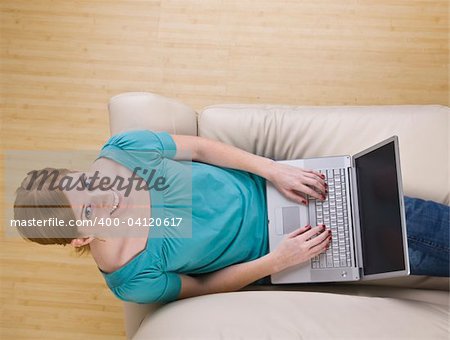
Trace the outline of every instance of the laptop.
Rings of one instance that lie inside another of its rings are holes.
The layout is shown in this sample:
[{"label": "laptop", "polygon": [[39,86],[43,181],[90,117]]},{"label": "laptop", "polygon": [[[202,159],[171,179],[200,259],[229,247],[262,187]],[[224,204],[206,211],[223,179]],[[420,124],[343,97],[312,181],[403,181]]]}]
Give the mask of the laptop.
[{"label": "laptop", "polygon": [[410,275],[405,213],[400,166],[398,136],[393,136],[353,156],[340,156],[278,161],[292,166],[316,170],[323,174],[328,185],[328,194],[325,201],[317,200],[310,195],[307,206],[301,205],[285,197],[268,181],[266,188],[268,215],[269,245],[270,251],[274,250],[287,235],[301,226],[325,224],[332,232],[332,243],[328,250],[303,263],[271,275],[271,282],[275,284],[352,281],[367,280]]}]

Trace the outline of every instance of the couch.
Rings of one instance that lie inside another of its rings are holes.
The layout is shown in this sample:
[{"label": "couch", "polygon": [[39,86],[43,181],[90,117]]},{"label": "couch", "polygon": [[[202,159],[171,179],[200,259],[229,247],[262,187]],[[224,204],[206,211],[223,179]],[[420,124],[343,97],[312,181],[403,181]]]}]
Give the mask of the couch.
[{"label": "couch", "polygon": [[[440,277],[409,276],[405,277],[362,282],[280,285],[250,285],[239,291],[195,297],[166,304],[139,304],[124,302],[126,335],[130,339],[333,339],[371,338],[402,339],[449,339],[449,279]],[[156,131],[166,131],[172,134],[196,135],[218,140],[259,155],[275,159],[289,159],[333,155],[353,154],[394,134],[399,136],[403,185],[406,194],[449,204],[449,107],[437,105],[360,106],[303,106],[228,104],[208,106],[198,113],[183,103],[156,94],[141,92],[131,92],[118,95],[110,99],[109,106],[111,135],[126,130],[147,128]]]}]

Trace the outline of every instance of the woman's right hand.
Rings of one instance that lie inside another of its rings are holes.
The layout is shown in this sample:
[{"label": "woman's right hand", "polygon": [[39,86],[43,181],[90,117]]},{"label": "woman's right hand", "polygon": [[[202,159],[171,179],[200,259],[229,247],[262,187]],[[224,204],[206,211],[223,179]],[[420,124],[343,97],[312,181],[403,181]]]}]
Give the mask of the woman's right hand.
[{"label": "woman's right hand", "polygon": [[[276,272],[281,271],[289,267],[305,262],[328,249],[331,241],[331,231],[323,225],[312,227],[308,225],[300,228],[287,235],[284,240],[280,243],[276,249],[271,252],[275,261],[275,268]],[[317,234],[320,234],[316,237],[313,237]]]}]

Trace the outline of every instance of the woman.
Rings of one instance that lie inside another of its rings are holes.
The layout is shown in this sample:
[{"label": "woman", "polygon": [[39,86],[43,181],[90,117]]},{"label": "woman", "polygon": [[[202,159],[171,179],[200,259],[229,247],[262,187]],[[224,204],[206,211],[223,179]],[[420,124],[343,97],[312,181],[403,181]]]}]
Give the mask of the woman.
[{"label": "woman", "polygon": [[[88,228],[78,227],[71,237],[54,230],[51,239],[47,230],[39,229],[34,237],[27,237],[24,229],[18,229],[27,239],[44,244],[70,244],[77,249],[89,249],[108,286],[119,299],[141,303],[164,302],[210,293],[234,291],[277,272],[306,261],[326,250],[331,244],[331,231],[324,226],[302,226],[287,236],[277,249],[268,253],[267,214],[265,207],[265,181],[269,181],[288,198],[300,204],[307,204],[307,196],[322,200],[326,199],[327,185],[321,173],[297,168],[254,155],[225,144],[200,137],[176,135],[145,130],[138,130],[114,135],[104,146],[88,172],[61,170],[56,179],[82,183],[84,190],[68,190],[69,186],[51,187],[51,178],[47,177],[44,183],[36,183],[40,173],[30,173],[17,191],[15,219],[44,218],[54,217],[60,207],[71,207],[65,215],[57,215],[65,221],[95,221],[95,225]],[[449,221],[448,206],[405,197],[411,270],[413,275],[449,276]],[[99,223],[108,220],[122,221],[115,229]],[[153,224],[136,238],[136,226]],[[133,183],[132,189],[123,182],[111,179],[128,179],[128,184]],[[147,190],[142,191],[143,179]],[[38,210],[29,207],[42,206]],[[185,151],[192,153],[186,157]]]}]

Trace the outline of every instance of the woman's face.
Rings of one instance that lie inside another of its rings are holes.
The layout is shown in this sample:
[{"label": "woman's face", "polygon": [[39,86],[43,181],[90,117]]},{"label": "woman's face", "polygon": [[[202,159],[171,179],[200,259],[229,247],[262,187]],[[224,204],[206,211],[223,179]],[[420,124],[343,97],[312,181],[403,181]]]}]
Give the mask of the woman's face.
[{"label": "woman's face", "polygon": [[[88,172],[75,172],[66,175],[66,177],[70,177],[72,180],[71,188],[64,190],[72,208],[77,219],[84,220],[90,220],[94,221],[97,218],[107,218],[116,216],[121,202],[120,194],[116,191],[109,189],[110,190],[101,189],[89,182],[89,178],[93,175]],[[78,182],[76,186],[74,184]]]}]

